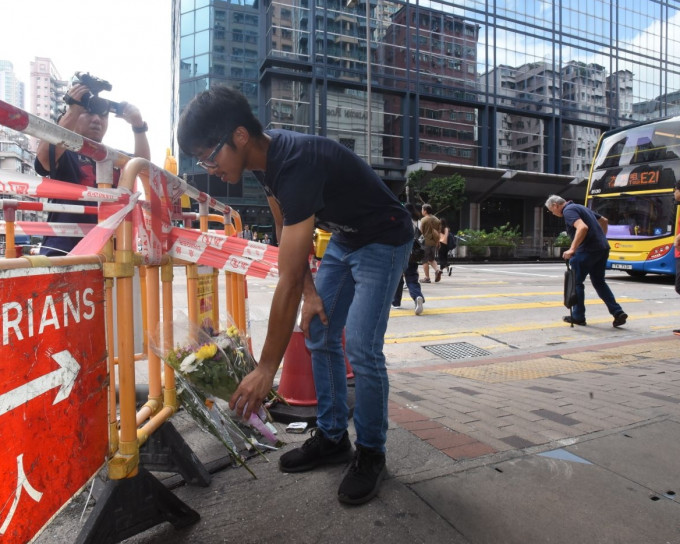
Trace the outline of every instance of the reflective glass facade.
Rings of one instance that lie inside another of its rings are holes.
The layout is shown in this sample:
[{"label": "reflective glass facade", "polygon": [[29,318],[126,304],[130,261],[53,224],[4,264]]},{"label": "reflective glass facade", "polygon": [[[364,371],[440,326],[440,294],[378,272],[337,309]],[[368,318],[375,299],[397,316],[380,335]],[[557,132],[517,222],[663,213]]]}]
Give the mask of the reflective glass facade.
[{"label": "reflective glass facade", "polygon": [[[259,35],[260,15],[255,1],[174,0],[179,8],[179,35],[179,111],[198,93],[217,83],[227,84],[239,90],[247,96],[256,114],[258,113],[258,66],[261,60]],[[179,175],[186,174],[189,183],[236,208],[240,213],[245,225],[270,225],[272,221],[264,194],[260,185],[251,174],[247,173],[241,183],[234,185],[227,184],[195,165],[195,159],[179,154]]]},{"label": "reflective glass facade", "polygon": [[368,160],[388,180],[403,181],[407,165],[429,161],[587,177],[598,136],[604,130],[632,122],[676,114],[680,109],[680,4],[666,0],[566,0],[546,1],[470,0],[453,2],[372,0],[361,2],[348,9],[346,0],[275,0],[254,2],[181,0],[182,83],[179,107],[212,82],[226,82],[246,92],[266,128],[280,127],[325,135],[340,141]]}]

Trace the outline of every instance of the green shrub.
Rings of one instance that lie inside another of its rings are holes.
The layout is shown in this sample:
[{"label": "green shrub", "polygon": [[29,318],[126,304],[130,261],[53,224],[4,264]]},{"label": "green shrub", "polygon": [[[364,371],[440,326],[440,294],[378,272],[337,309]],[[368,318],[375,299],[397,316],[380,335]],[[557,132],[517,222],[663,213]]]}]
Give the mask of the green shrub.
[{"label": "green shrub", "polygon": [[571,238],[565,233],[567,232],[562,232],[555,238],[554,243],[553,242],[554,247],[570,247],[572,242]]},{"label": "green shrub", "polygon": [[500,227],[494,227],[491,232],[487,236],[489,246],[516,246],[521,237],[521,233],[518,226],[512,227],[507,223]]},{"label": "green shrub", "polygon": [[486,246],[497,246],[512,247],[516,246],[521,237],[520,226],[512,227],[507,223],[500,227],[494,227],[488,234],[485,230],[463,229],[458,234],[461,245],[466,245],[471,247]]},{"label": "green shrub", "polygon": [[458,232],[459,241],[460,245],[463,245],[472,247],[485,246],[489,244],[486,241],[487,234],[484,230],[464,229]]}]

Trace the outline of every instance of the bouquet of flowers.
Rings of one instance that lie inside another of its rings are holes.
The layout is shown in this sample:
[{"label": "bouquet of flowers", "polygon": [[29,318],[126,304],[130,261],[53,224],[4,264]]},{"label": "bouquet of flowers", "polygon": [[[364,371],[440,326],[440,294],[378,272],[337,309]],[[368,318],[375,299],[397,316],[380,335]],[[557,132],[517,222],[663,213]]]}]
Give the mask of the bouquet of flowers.
[{"label": "bouquet of flowers", "polygon": [[[215,435],[229,450],[233,458],[242,463],[243,459],[238,452],[236,442],[242,439],[247,450],[254,446],[258,451],[264,449],[275,449],[282,445],[267,424],[270,418],[264,408],[244,422],[220,407],[216,399],[228,402],[241,380],[256,367],[256,363],[248,348],[246,340],[233,325],[220,332],[203,329],[186,321],[161,324],[158,331],[150,339],[151,348],[176,372],[179,397],[188,413],[198,422],[199,426]],[[266,444],[253,437],[248,437],[241,427],[242,422],[257,432]]]},{"label": "bouquet of flowers", "polygon": [[177,345],[174,349],[167,352],[164,360],[192,384],[213,396],[220,398],[227,401],[235,391],[242,378],[255,368],[256,364],[237,328],[233,326],[229,326],[226,331],[210,336],[204,330],[193,326],[193,338],[186,343]]}]

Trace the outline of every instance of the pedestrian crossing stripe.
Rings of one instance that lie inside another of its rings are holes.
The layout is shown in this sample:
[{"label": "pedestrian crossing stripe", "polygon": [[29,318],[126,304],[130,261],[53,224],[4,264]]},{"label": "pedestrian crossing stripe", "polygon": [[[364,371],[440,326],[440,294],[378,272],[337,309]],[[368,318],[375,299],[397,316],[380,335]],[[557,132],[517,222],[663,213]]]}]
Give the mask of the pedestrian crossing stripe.
[{"label": "pedestrian crossing stripe", "polygon": [[[436,308],[426,308],[422,315],[435,315],[467,313],[495,311],[512,310],[523,310],[530,309],[563,307],[563,303],[560,301],[551,301],[514,303],[504,304],[497,304],[454,307]],[[413,316],[413,310],[395,310],[393,309],[390,314],[390,318]],[[641,299],[621,297],[618,299],[622,304],[643,302]],[[585,301],[586,306],[602,302],[598,299],[589,299]],[[483,297],[474,297],[478,299]]]},{"label": "pedestrian crossing stripe", "polygon": [[[572,329],[557,317],[553,322],[525,322],[516,324],[500,325],[493,327],[482,327],[471,330],[459,331],[452,330],[448,331],[439,329],[416,331],[406,334],[393,334],[389,333],[385,335],[385,344],[391,344],[412,343],[433,342],[473,336],[488,336],[516,332],[557,328],[561,328],[570,333],[572,340],[574,334],[578,334],[579,328]],[[673,311],[669,312],[656,312],[652,314],[629,314],[629,321],[638,322],[644,320],[657,320],[663,317],[675,317],[680,316],[680,311]],[[611,326],[612,318],[608,316],[600,318],[588,318],[589,326],[603,324]],[[651,326],[655,331],[658,327]]]}]

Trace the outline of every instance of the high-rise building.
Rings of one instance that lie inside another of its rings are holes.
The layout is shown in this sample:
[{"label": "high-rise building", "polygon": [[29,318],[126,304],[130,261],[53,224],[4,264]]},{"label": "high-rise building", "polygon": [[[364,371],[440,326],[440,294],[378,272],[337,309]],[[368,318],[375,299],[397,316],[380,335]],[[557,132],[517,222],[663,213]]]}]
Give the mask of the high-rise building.
[{"label": "high-rise building", "polygon": [[[29,150],[29,139],[21,133],[0,125],[0,169],[25,173],[33,173],[33,161],[34,157]],[[19,81],[15,74],[12,62],[5,60],[0,60],[0,99],[18,108],[25,109],[25,86],[24,82]]]},{"label": "high-rise building", "polygon": [[[35,175],[34,165],[35,155],[31,148],[30,138],[22,133],[0,125],[0,169],[12,172]],[[25,109],[25,86],[24,82],[19,81],[14,72],[14,66],[10,61],[0,60],[0,99],[18,108]],[[29,221],[44,220],[44,213],[26,210],[17,210],[14,218],[18,221]],[[0,254],[4,254],[5,237],[3,233],[0,237]],[[35,200],[31,197],[20,196],[11,196],[20,200]],[[0,219],[4,219],[4,211],[0,210]],[[0,198],[5,198],[1,194]]]},{"label": "high-rise building", "polygon": [[[668,115],[680,111],[680,59],[674,52],[680,50],[680,5],[670,0],[640,0],[631,4],[609,0],[557,0],[537,9],[535,4],[480,0],[426,2],[379,0],[348,1],[273,0],[174,0],[180,23],[179,109],[198,91],[220,82],[243,90],[265,128],[283,128],[325,135],[341,142],[362,155],[396,192],[402,191],[408,172],[422,167],[433,175],[459,173],[465,177],[468,201],[452,225],[488,228],[511,222],[527,233],[556,234],[564,225],[543,213],[543,202],[549,193],[559,193],[569,198],[582,199],[594,149],[601,131],[641,120]],[[246,178],[242,187],[224,198],[243,213],[263,193]],[[214,194],[217,185],[185,159],[180,159],[180,172],[186,172]]]},{"label": "high-rise building", "polygon": [[64,104],[63,99],[68,87],[68,82],[62,79],[57,69],[52,62],[50,58],[40,57],[36,57],[30,64],[31,113],[37,116],[51,121],[56,123]]},{"label": "high-rise building", "polygon": [[14,72],[14,67],[12,62],[5,60],[0,60],[0,99],[22,109],[25,109],[25,83],[18,80]]},{"label": "high-rise building", "polygon": [[[30,75],[31,113],[46,120],[56,123],[64,106],[63,99],[68,87],[68,82],[62,79],[57,69],[50,58],[36,56],[30,64]],[[38,139],[30,137],[31,149],[36,152],[38,144]]]}]

